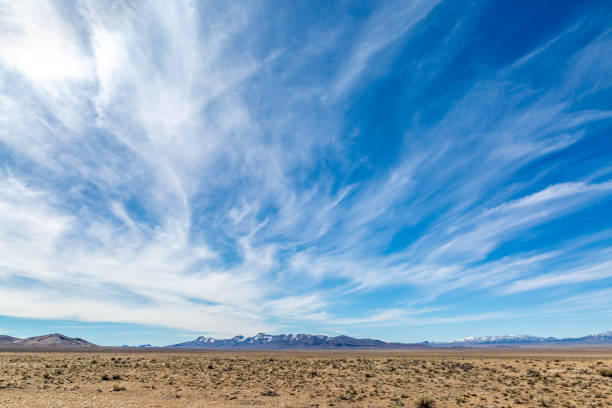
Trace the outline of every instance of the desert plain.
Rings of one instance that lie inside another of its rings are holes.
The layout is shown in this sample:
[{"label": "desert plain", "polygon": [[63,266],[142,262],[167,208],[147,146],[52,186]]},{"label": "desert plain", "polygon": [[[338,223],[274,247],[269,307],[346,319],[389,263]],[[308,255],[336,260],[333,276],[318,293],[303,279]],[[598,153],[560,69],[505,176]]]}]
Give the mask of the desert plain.
[{"label": "desert plain", "polygon": [[569,349],[495,349],[372,351],[253,351],[246,352],[186,351],[99,350],[82,352],[12,351],[0,353],[0,407],[340,407],[612,407],[612,347]]}]

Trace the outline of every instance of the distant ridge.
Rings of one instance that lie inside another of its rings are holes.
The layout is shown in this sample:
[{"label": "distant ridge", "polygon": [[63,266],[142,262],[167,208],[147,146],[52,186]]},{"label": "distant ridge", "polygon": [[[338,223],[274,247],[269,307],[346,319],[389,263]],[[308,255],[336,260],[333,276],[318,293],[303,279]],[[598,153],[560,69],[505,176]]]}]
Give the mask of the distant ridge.
[{"label": "distant ridge", "polygon": [[[365,350],[437,348],[517,347],[552,346],[587,346],[612,345],[612,330],[600,333],[574,338],[539,337],[528,335],[516,335],[469,337],[446,342],[399,343],[372,339],[360,339],[342,335],[334,337],[323,335],[301,334],[287,334],[273,335],[261,333],[251,337],[237,336],[230,339],[216,339],[212,337],[200,336],[193,340],[161,347],[144,344],[137,346],[120,346],[130,348],[180,349],[237,350],[311,350],[356,349]],[[78,337],[74,338],[57,333],[22,339],[6,335],[0,335],[0,350],[17,349],[47,349],[52,350],[87,349],[102,348],[102,347]]]},{"label": "distant ridge", "polygon": [[299,334],[290,334],[272,335],[261,333],[251,337],[237,336],[230,339],[216,339],[212,337],[201,336],[191,341],[170,345],[164,348],[203,349],[340,349],[410,349],[428,347],[474,347],[533,346],[565,346],[612,345],[612,331],[576,338],[569,338],[541,337],[526,335],[517,335],[474,337],[470,337],[449,342],[396,343],[390,343],[379,340],[365,339],[358,339],[346,336],[331,337],[323,335]]},{"label": "distant ridge", "polygon": [[602,333],[589,335],[576,338],[568,338],[540,337],[528,335],[512,335],[498,336],[470,337],[458,339],[448,342],[427,342],[424,344],[429,344],[437,346],[484,346],[507,345],[564,345],[568,346],[573,345],[608,345],[612,344],[612,331],[608,331]]},{"label": "distant ridge", "polygon": [[331,337],[323,335],[299,334],[290,334],[272,335],[260,333],[255,336],[250,337],[236,336],[230,339],[217,339],[210,337],[201,336],[192,341],[166,346],[168,348],[226,349],[358,349],[400,349],[424,347],[420,344],[388,343],[380,340],[364,339],[358,339],[346,336]]},{"label": "distant ridge", "polygon": [[99,347],[97,345],[80,338],[73,338],[57,333],[38,336],[36,336],[23,339],[7,336],[0,336],[0,348],[38,348],[61,349],[88,348],[94,348]]},{"label": "distant ridge", "polygon": [[20,340],[17,338],[5,335],[0,335],[0,345],[7,343],[10,343],[16,340]]}]

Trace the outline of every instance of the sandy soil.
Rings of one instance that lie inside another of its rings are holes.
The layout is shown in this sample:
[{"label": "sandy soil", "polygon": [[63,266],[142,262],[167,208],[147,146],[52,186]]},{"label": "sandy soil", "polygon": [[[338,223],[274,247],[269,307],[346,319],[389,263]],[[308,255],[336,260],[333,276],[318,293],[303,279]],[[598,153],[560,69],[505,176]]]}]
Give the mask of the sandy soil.
[{"label": "sandy soil", "polygon": [[[591,349],[471,350],[464,351],[328,352],[148,352],[139,351],[74,352],[0,352],[0,407],[257,407],[261,406],[288,407],[417,407],[421,406],[454,407],[612,407],[612,377],[606,376],[612,371],[612,348]],[[430,397],[433,405],[418,403],[422,397]]]}]

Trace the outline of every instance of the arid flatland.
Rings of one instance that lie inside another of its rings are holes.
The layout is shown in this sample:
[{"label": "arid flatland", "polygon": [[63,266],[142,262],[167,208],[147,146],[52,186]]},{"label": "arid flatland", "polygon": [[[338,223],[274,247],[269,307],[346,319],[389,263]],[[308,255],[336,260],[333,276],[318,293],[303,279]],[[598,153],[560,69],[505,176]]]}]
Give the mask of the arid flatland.
[{"label": "arid flatland", "polygon": [[356,352],[147,352],[134,351],[46,352],[0,352],[0,407],[222,407],[274,406],[297,407],[391,407],[398,406],[417,407],[421,397],[428,397],[439,407],[612,407],[612,349],[603,347],[588,349],[467,350]]}]

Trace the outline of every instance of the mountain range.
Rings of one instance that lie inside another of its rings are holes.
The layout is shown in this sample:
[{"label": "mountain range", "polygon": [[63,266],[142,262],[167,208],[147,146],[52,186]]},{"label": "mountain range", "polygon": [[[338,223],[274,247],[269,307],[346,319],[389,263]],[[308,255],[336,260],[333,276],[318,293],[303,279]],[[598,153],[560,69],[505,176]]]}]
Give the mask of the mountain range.
[{"label": "mountain range", "polygon": [[576,338],[567,338],[541,337],[526,335],[487,336],[483,337],[470,337],[454,340],[450,342],[425,342],[422,344],[429,344],[437,346],[473,346],[510,345],[561,345],[565,346],[576,345],[601,345],[612,344],[612,331],[608,331],[602,333],[589,335]]},{"label": "mountain range", "polygon": [[422,345],[415,344],[393,343],[384,342],[380,340],[364,339],[358,339],[346,336],[341,336],[331,337],[323,335],[299,334],[290,334],[272,335],[260,333],[252,337],[236,336],[230,339],[217,339],[210,337],[201,336],[192,341],[166,346],[170,348],[226,349],[353,349],[357,348],[364,349],[397,349],[422,347]]},{"label": "mountain range", "polygon": [[[261,333],[251,337],[237,336],[230,339],[216,339],[212,337],[200,336],[193,340],[162,347],[168,349],[248,350],[281,350],[285,349],[306,350],[357,349],[365,350],[370,349],[400,349],[466,347],[511,347],[534,346],[585,346],[612,345],[612,330],[601,333],[575,338],[540,337],[527,335],[488,336],[482,337],[469,337],[446,342],[399,343],[368,339],[359,339],[346,336],[340,336],[332,337],[324,335],[300,334],[290,334],[272,335]],[[30,337],[23,339],[0,334],[0,349],[24,348],[33,349],[82,349],[102,347],[80,338],[74,338],[57,333],[40,336]],[[147,344],[138,346],[121,346],[135,348],[161,348]]]},{"label": "mountain range", "polygon": [[486,347],[509,346],[533,346],[605,345],[612,345],[612,331],[576,338],[569,338],[539,337],[527,335],[490,336],[482,337],[470,337],[449,342],[395,343],[389,343],[378,340],[353,338],[346,336],[331,337],[323,335],[295,334],[271,335],[260,333],[252,337],[237,336],[230,339],[219,339],[201,336],[194,340],[167,346],[167,348],[216,349],[357,349],[407,349],[429,347]]}]

